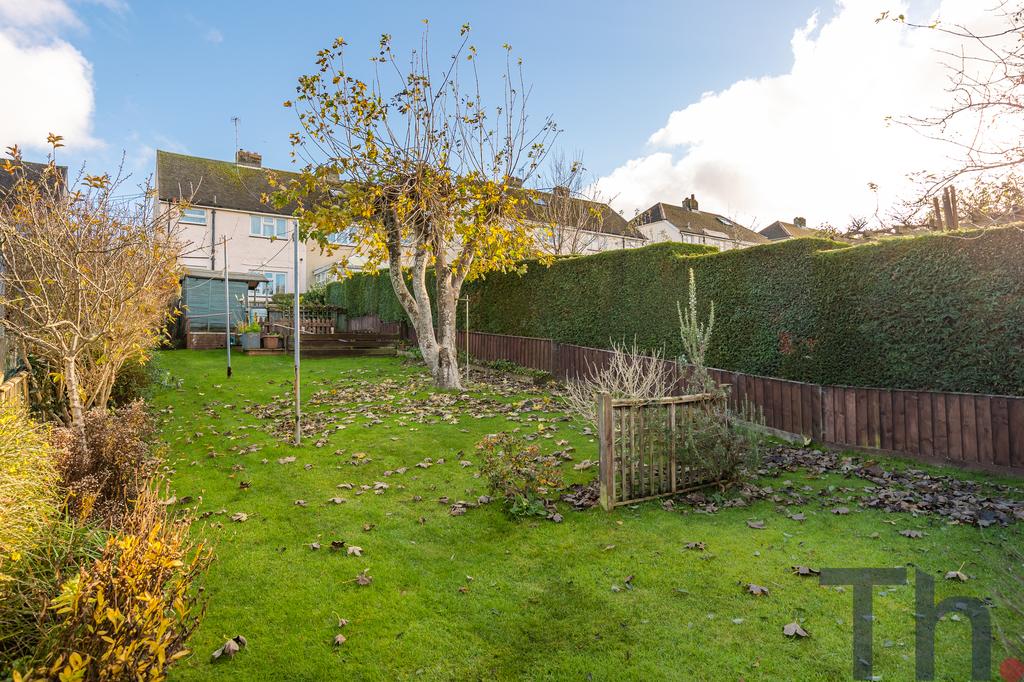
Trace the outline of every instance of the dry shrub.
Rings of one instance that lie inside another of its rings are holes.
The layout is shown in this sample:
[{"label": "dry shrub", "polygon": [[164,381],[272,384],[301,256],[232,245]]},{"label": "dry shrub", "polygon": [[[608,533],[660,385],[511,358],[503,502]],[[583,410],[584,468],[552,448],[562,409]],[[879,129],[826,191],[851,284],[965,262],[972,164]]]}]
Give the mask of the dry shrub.
[{"label": "dry shrub", "polygon": [[58,466],[66,492],[69,515],[78,519],[99,518],[113,525],[131,508],[132,504],[156,473],[161,459],[150,443],[155,428],[141,400],[115,410],[97,408],[84,413],[84,436],[72,428],[54,429],[53,441],[58,451]]},{"label": "dry shrub", "polygon": [[144,487],[118,532],[108,538],[99,557],[62,583],[59,595],[51,601],[48,612],[57,622],[39,648],[39,665],[32,674],[49,679],[74,680],[164,680],[166,667],[189,652],[184,646],[205,612],[205,603],[194,584],[210,562],[211,553],[202,543],[194,544],[188,539],[189,519],[171,520],[155,489]]},{"label": "dry shrub", "polygon": [[630,345],[616,343],[612,345],[610,359],[603,367],[588,364],[586,374],[567,384],[566,400],[571,410],[591,424],[596,426],[596,402],[598,393],[609,393],[614,399],[649,399],[665,397],[670,394],[673,384],[673,378],[670,365],[657,351],[649,354],[641,351],[635,341]]},{"label": "dry shrub", "polygon": [[549,512],[545,507],[545,497],[563,486],[558,460],[554,457],[541,455],[538,445],[529,445],[519,436],[508,432],[486,437],[475,446],[485,457],[480,469],[488,482],[491,493],[502,498],[511,514],[515,516],[547,516]]},{"label": "dry shrub", "polygon": [[0,582],[4,581],[5,567],[9,562],[18,560],[21,554],[38,542],[58,511],[58,475],[55,465],[53,448],[48,444],[45,431],[28,418],[24,408],[12,405],[0,404]]}]

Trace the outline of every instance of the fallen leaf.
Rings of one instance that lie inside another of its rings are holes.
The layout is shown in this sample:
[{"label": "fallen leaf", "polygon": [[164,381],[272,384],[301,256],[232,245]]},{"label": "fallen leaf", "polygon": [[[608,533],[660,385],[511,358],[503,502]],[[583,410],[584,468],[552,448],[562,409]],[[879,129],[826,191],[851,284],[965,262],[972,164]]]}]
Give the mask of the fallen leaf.
[{"label": "fallen leaf", "polygon": [[345,635],[338,633],[334,638],[333,642],[335,646],[339,646],[345,643],[346,639]]},{"label": "fallen leaf", "polygon": [[357,575],[355,579],[358,585],[362,586],[366,586],[372,584],[372,577],[368,573],[368,569],[365,569]]},{"label": "fallen leaf", "polygon": [[754,529],[762,530],[766,528],[766,523],[762,520],[748,520],[746,523],[749,528]]},{"label": "fallen leaf", "polygon": [[756,596],[768,596],[770,592],[768,588],[751,583],[749,583],[744,586],[748,592]]},{"label": "fallen leaf", "polygon": [[849,508],[845,507],[839,507],[832,509],[832,513],[836,515],[848,515],[850,512]]},{"label": "fallen leaf", "polygon": [[237,522],[244,522],[248,519],[248,515],[243,512],[237,512],[230,517],[232,521]]},{"label": "fallen leaf", "polygon": [[296,461],[296,456],[287,456],[278,459],[277,462],[280,464],[286,464],[291,463]]},{"label": "fallen leaf", "polygon": [[956,571],[950,571],[945,574],[945,580],[954,580],[962,582],[966,582],[968,580],[968,576],[957,569]]},{"label": "fallen leaf", "polygon": [[689,542],[684,545],[685,549],[689,550],[702,551],[706,550],[706,542]]},{"label": "fallen leaf", "polygon": [[909,538],[921,538],[925,535],[924,532],[917,530],[910,529],[906,530],[900,531],[900,535]]},{"label": "fallen leaf", "polygon": [[212,653],[211,659],[216,660],[222,657],[231,658],[243,648],[247,645],[247,641],[245,637],[241,635],[238,635],[226,641],[222,646]]},{"label": "fallen leaf", "polygon": [[362,548],[358,546],[348,546],[347,550],[347,554],[349,555],[362,556]]},{"label": "fallen leaf", "polygon": [[793,573],[800,576],[811,576],[820,575],[820,570],[804,566],[793,566],[792,569]]},{"label": "fallen leaf", "polygon": [[792,623],[785,625],[783,629],[783,634],[787,637],[792,637],[805,638],[810,636],[797,622],[792,622]]}]

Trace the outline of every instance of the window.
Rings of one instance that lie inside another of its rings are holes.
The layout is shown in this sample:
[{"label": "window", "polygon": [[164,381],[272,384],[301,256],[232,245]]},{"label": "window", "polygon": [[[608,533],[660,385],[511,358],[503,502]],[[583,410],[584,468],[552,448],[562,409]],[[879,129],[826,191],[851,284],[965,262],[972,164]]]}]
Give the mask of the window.
[{"label": "window", "polygon": [[327,239],[329,243],[337,245],[355,245],[357,240],[356,229],[353,227],[349,227],[339,232],[329,235]]},{"label": "window", "polygon": [[288,238],[288,219],[281,217],[250,215],[250,236]]},{"label": "window", "polygon": [[187,208],[182,210],[179,222],[186,224],[199,225],[207,225],[206,211],[205,209]]},{"label": "window", "polygon": [[257,296],[268,297],[280,293],[286,293],[287,283],[287,273],[275,272],[263,272],[261,273],[251,273],[263,277],[266,281],[258,285],[255,291]]}]

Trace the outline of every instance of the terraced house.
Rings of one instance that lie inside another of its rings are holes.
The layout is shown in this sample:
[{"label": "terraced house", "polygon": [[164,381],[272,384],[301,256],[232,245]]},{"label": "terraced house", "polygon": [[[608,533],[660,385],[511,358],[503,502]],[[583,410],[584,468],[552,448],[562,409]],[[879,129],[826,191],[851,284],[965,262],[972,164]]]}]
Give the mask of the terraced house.
[{"label": "terraced house", "polygon": [[[183,243],[179,259],[188,271],[224,272],[225,264],[230,273],[244,273],[262,278],[255,292],[256,298],[265,299],[276,293],[293,292],[296,281],[293,252],[290,241],[297,222],[289,210],[274,209],[261,198],[275,190],[268,181],[269,171],[262,168],[260,154],[239,150],[234,162],[214,160],[162,151],[157,152],[155,181],[160,210],[165,211],[174,203],[184,200],[190,202],[190,208],[184,209],[179,221]],[[300,292],[307,288],[306,249],[302,247],[297,280]],[[293,175],[284,171],[272,171],[284,178]]]},{"label": "terraced house", "polygon": [[669,241],[696,244],[704,244],[716,247],[722,251],[768,243],[769,239],[722,215],[700,210],[694,194],[682,200],[681,206],[660,202],[638,214],[629,224],[651,242]]},{"label": "terraced house", "polygon": [[619,249],[640,247],[646,244],[645,237],[608,204],[572,195],[568,187],[557,186],[548,190],[534,190],[526,211],[526,219],[535,226],[535,233],[539,248],[544,252],[554,255],[579,255]]}]

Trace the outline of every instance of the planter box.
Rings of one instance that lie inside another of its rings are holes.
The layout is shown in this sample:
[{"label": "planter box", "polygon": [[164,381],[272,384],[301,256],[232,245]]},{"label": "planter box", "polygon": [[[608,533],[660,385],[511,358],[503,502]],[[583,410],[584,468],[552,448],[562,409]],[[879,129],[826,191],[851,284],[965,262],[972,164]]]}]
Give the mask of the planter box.
[{"label": "planter box", "polygon": [[263,336],[262,339],[263,349],[278,349],[282,347],[282,338],[279,336]]},{"label": "planter box", "polygon": [[257,332],[252,332],[248,333],[244,333],[240,335],[241,339],[241,343],[243,350],[251,350],[260,348],[260,334]]}]

